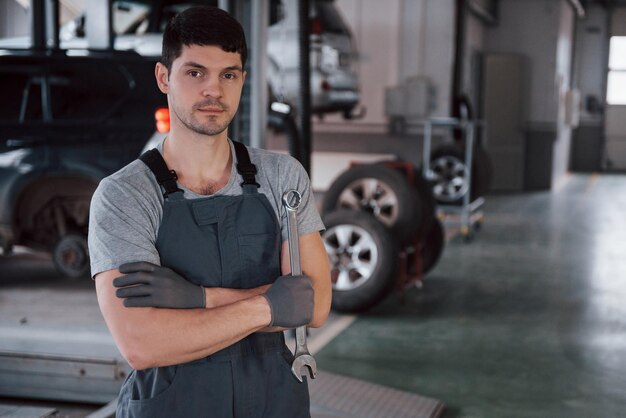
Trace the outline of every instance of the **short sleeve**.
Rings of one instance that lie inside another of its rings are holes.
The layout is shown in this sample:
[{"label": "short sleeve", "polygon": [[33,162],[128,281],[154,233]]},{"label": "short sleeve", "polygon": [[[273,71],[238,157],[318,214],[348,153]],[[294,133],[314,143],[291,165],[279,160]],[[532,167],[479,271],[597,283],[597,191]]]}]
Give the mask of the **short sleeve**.
[{"label": "short sleeve", "polygon": [[101,272],[117,268],[123,263],[138,261],[145,261],[160,265],[160,258],[155,246],[157,226],[157,214],[148,200],[130,186],[122,182],[118,182],[110,178],[105,178],[99,185],[92,198],[90,209],[88,241],[91,267],[91,278]]},{"label": "short sleeve", "polygon": [[[298,230],[299,235],[303,235],[324,230],[325,228],[317,209],[309,177],[301,164],[292,157],[288,157],[288,162],[283,173],[281,173],[282,192],[294,189],[301,194],[302,200],[297,212]],[[281,228],[283,241],[287,239],[287,218],[285,209],[281,206]]]}]

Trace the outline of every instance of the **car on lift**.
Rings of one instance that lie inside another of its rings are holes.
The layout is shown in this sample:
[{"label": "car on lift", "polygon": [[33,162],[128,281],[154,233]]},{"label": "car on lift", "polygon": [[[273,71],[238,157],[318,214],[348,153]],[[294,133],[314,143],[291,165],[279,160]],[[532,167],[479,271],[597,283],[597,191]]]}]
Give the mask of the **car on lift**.
[{"label": "car on lift", "polygon": [[156,111],[168,105],[150,75],[156,62],[129,51],[41,51],[29,50],[0,50],[0,91],[4,92],[0,105],[0,246],[7,255],[16,244],[51,252],[57,269],[67,277],[85,276],[89,268],[87,242],[88,216],[91,197],[100,180],[137,158],[142,148],[154,132]]},{"label": "car on lift", "polygon": [[[322,117],[326,113],[340,112],[346,120],[364,116],[365,108],[360,106],[359,79],[355,67],[356,59],[358,55],[354,37],[333,0],[313,0],[310,4],[309,22],[310,44],[312,113]],[[288,103],[293,107],[297,105],[299,95],[298,52],[298,19],[297,3],[293,1],[278,2],[277,17],[269,21],[267,50],[268,56],[268,82],[272,98]]]},{"label": "car on lift", "polygon": [[[312,113],[321,117],[328,113],[339,112],[347,119],[363,116],[364,108],[359,105],[360,96],[358,75],[354,69],[357,52],[353,36],[333,0],[314,0],[310,3],[311,81]],[[134,50],[143,56],[158,57],[161,53],[162,34],[168,21],[177,13],[193,5],[206,4],[217,5],[217,0],[167,0],[160,2],[145,0],[114,0],[112,17],[115,34],[115,50]],[[270,25],[268,29],[267,58],[267,75],[270,100],[285,102],[296,111],[299,91],[298,52],[298,21],[296,1],[272,0],[270,4]],[[86,44],[86,16],[83,14],[62,26],[60,31],[61,47],[84,48]]]}]

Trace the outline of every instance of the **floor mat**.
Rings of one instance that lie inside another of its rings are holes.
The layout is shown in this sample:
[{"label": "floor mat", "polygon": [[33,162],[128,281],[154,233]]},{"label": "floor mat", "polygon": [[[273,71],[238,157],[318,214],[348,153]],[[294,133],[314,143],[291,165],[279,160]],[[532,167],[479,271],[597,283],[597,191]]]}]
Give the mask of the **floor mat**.
[{"label": "floor mat", "polygon": [[311,412],[312,418],[410,418],[438,418],[445,407],[440,401],[433,399],[344,376],[338,375],[324,371],[319,371],[317,379],[309,381],[311,401]]}]

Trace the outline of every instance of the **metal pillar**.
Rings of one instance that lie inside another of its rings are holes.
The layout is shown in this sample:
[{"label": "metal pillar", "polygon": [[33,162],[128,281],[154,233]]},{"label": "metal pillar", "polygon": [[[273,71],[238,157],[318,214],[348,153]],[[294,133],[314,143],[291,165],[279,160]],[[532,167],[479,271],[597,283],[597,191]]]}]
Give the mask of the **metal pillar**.
[{"label": "metal pillar", "polygon": [[51,40],[52,49],[59,49],[60,47],[59,32],[60,28],[59,13],[59,0],[45,0],[46,16],[45,15],[46,26],[45,30],[46,36],[46,40]]},{"label": "metal pillar", "polygon": [[251,29],[252,39],[250,39],[251,59],[251,66],[250,70],[251,74],[250,127],[250,145],[259,148],[266,148],[267,144],[267,133],[268,96],[266,67],[267,45],[267,35],[269,19],[269,0],[256,0],[251,2]]},{"label": "metal pillar", "polygon": [[32,17],[31,21],[32,25],[31,29],[32,37],[32,49],[41,51],[46,49],[45,14],[45,5],[44,1],[33,1],[31,4],[31,11]]},{"label": "metal pillar", "polygon": [[231,11],[230,0],[218,0],[218,7],[230,13]]},{"label": "metal pillar", "polygon": [[311,154],[312,150],[311,143],[311,99],[310,76],[310,45],[309,22],[309,0],[300,0],[298,3],[298,24],[299,46],[299,58],[300,92],[298,106],[302,146],[302,160],[300,161],[309,175],[311,175]]}]

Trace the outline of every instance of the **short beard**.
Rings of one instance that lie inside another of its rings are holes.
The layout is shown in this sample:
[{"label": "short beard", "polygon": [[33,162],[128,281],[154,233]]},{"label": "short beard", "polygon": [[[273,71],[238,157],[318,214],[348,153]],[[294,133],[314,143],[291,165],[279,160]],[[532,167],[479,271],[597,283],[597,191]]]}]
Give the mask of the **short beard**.
[{"label": "short beard", "polygon": [[173,109],[176,116],[181,123],[188,129],[194,132],[202,135],[213,136],[219,135],[227,129],[232,119],[228,121],[225,125],[221,126],[212,127],[208,127],[190,117],[190,120],[187,120],[181,117],[177,111]]},{"label": "short beard", "polygon": [[186,121],[179,118],[183,125],[192,131],[199,134],[210,136],[215,136],[220,134],[225,131],[229,127],[230,121],[223,126],[209,127],[205,126],[200,123],[196,121]]}]

